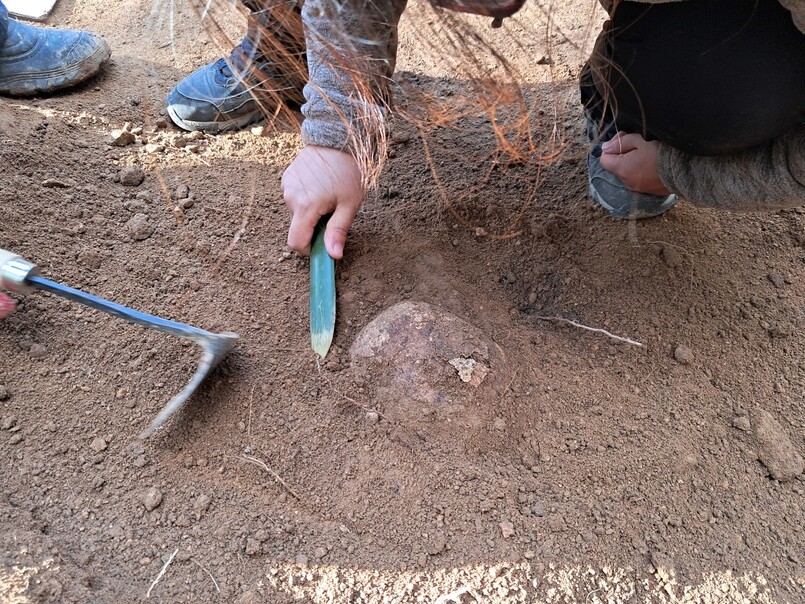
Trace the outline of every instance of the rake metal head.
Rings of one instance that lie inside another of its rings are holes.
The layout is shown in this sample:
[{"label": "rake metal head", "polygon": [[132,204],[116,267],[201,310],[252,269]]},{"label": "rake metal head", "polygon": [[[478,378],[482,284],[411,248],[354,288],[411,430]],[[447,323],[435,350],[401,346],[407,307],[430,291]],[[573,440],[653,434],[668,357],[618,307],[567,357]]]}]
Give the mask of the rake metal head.
[{"label": "rake metal head", "polygon": [[234,345],[238,338],[237,334],[229,332],[218,334],[208,333],[183,336],[195,342],[203,348],[203,354],[197,370],[183,389],[169,401],[147,428],[139,435],[139,439],[146,439],[164,424],[174,413],[180,409],[205,378],[217,365]]}]

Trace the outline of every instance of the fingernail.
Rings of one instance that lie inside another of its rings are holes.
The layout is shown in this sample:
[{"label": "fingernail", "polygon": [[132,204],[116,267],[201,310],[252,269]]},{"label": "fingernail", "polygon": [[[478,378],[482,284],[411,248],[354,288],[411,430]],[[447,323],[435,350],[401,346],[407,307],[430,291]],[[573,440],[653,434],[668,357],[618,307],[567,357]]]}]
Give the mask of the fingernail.
[{"label": "fingernail", "polygon": [[609,152],[613,149],[613,145],[611,141],[607,141],[602,144],[602,150],[605,152]]},{"label": "fingernail", "polygon": [[339,257],[343,256],[343,245],[340,243],[334,243],[332,247],[334,256]]}]

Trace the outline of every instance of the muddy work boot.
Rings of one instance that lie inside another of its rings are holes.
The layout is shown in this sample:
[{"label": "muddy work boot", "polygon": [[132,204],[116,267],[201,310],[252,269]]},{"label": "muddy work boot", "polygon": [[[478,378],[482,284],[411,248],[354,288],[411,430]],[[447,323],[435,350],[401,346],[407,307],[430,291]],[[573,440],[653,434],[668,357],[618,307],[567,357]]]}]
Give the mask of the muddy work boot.
[{"label": "muddy work boot", "polygon": [[73,86],[95,75],[110,56],[110,49],[102,38],[90,32],[50,29],[32,26],[9,18],[7,8],[0,2],[0,94],[18,96],[42,94]]},{"label": "muddy work boot", "polygon": [[252,11],[248,19],[248,29],[246,37],[232,52],[228,58],[222,58],[199,69],[178,83],[167,97],[167,112],[174,123],[185,130],[198,130],[213,134],[240,129],[261,119],[266,111],[272,112],[282,105],[299,106],[305,101],[302,92],[307,74],[305,48],[301,17],[298,9],[283,5],[254,10],[259,7],[245,3]]}]

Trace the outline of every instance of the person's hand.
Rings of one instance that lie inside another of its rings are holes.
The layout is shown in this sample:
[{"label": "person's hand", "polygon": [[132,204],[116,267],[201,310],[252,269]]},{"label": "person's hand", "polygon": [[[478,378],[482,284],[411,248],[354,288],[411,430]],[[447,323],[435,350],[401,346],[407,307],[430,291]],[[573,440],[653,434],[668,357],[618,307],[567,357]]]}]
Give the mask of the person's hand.
[{"label": "person's hand", "polygon": [[617,176],[631,191],[656,195],[665,196],[671,193],[658,177],[657,162],[660,143],[656,141],[646,142],[641,135],[619,132],[611,140],[602,144],[602,153],[600,159],[601,166],[609,172]]},{"label": "person's hand", "polygon": [[332,213],[325,232],[325,246],[330,256],[335,259],[341,259],[348,232],[365,194],[358,162],[348,153],[330,148],[309,145],[304,148],[285,171],[282,178],[282,186],[285,202],[292,216],[287,243],[290,248],[307,255],[310,249],[314,228],[322,216]]},{"label": "person's hand", "polygon": [[0,320],[4,319],[12,313],[15,309],[15,303],[11,298],[4,294],[0,292]]}]

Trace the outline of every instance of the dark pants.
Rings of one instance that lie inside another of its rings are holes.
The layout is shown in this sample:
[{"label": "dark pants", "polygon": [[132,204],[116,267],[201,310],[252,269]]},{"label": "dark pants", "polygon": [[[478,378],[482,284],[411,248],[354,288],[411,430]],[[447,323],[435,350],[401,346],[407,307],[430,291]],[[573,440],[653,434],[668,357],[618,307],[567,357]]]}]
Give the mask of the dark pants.
[{"label": "dark pants", "polygon": [[305,46],[303,28],[301,18],[301,3],[296,0],[241,0],[241,2],[250,12],[247,37],[258,46],[258,50],[264,55],[271,56],[290,52],[295,56],[305,55]]},{"label": "dark pants", "polygon": [[654,5],[625,1],[617,2],[610,8],[610,16],[581,75],[581,99],[593,120],[604,125],[606,139],[619,130],[640,133],[648,140],[656,139],[688,153],[699,155],[717,155],[738,152],[768,141],[805,122],[805,36],[794,26],[790,13],[775,0],[688,0]]}]

